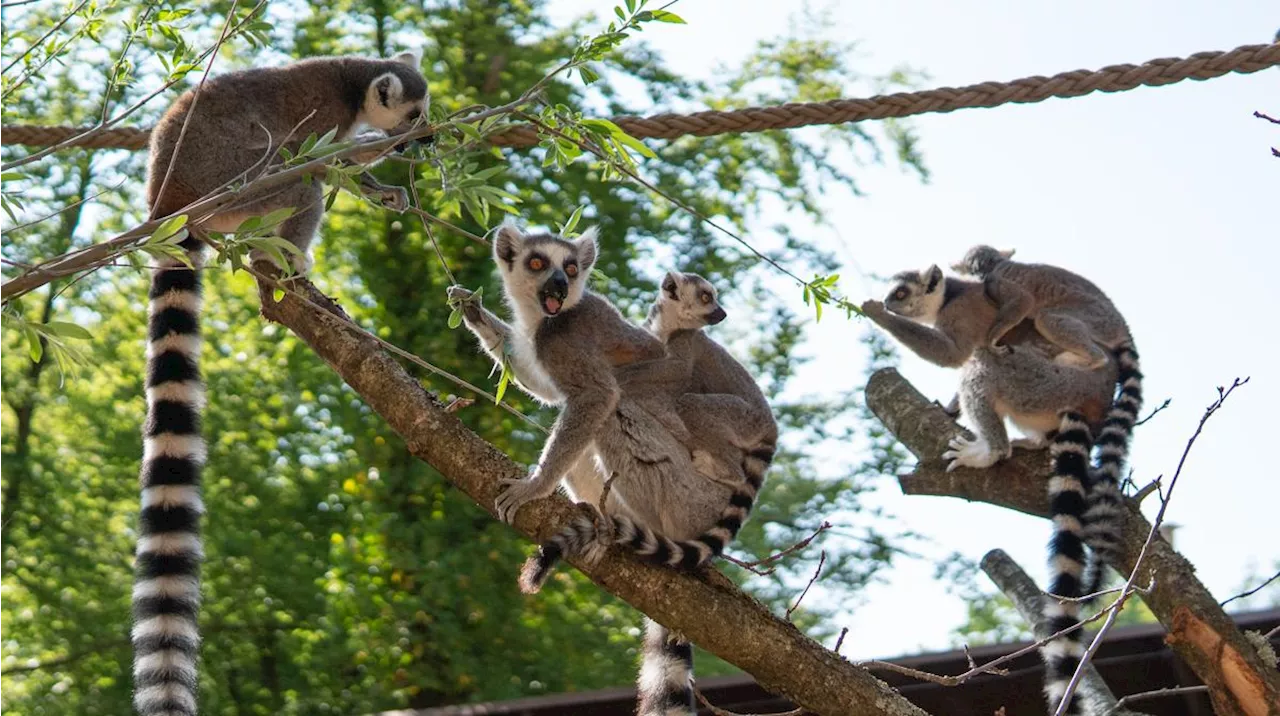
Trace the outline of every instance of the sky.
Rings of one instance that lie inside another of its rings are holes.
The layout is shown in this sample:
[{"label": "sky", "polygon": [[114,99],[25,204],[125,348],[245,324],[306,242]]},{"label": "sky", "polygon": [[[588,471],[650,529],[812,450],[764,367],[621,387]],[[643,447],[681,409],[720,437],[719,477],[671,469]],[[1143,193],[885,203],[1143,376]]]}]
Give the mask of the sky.
[{"label": "sky", "polygon": [[[1184,446],[1218,387],[1251,377],[1207,426],[1184,466],[1166,518],[1178,526],[1175,543],[1219,600],[1236,594],[1249,576],[1270,576],[1280,565],[1276,515],[1280,500],[1280,463],[1267,454],[1280,395],[1274,310],[1280,303],[1278,226],[1280,162],[1269,151],[1280,144],[1280,129],[1251,116],[1256,109],[1280,117],[1280,70],[1040,103],[913,117],[931,181],[892,165],[857,170],[863,198],[835,189],[822,199],[830,225],[795,227],[844,263],[842,290],[853,299],[882,298],[886,288],[870,276],[951,263],[977,242],[1017,249],[1019,260],[1057,264],[1087,276],[1107,292],[1128,320],[1142,358],[1148,409],[1171,397],[1171,406],[1137,431],[1131,464],[1137,484],[1173,474]],[[814,8],[831,8],[830,38],[859,42],[858,70],[874,75],[905,64],[929,73],[921,89],[1057,73],[1269,42],[1280,25],[1280,6],[1263,0],[1030,3],[918,0],[909,3],[836,1]],[[950,647],[952,630],[964,621],[964,605],[934,579],[931,561],[904,561],[838,619],[851,630],[842,653],[855,657],[888,656]],[[996,508],[947,498],[903,497],[887,478],[873,500],[929,540],[918,551],[936,560],[956,550],[975,560],[994,547],[1004,548],[1043,584],[1048,522]],[[642,36],[675,69],[707,79],[720,67],[733,67],[755,47],[787,26],[780,15],[803,5],[752,0],[684,0],[673,7],[689,24],[651,27]],[[864,360],[861,326],[830,316],[809,328],[808,350],[813,358],[795,382],[795,391],[819,394],[837,376],[861,376],[850,364]],[[953,394],[958,374],[904,354],[902,373],[927,395],[945,400]],[[554,0],[550,11],[557,26],[592,9],[609,16],[613,2]],[[778,295],[803,313],[798,290]],[[762,229],[788,217],[765,213],[757,223]],[[1159,504],[1153,498],[1143,505],[1150,518]]]}]

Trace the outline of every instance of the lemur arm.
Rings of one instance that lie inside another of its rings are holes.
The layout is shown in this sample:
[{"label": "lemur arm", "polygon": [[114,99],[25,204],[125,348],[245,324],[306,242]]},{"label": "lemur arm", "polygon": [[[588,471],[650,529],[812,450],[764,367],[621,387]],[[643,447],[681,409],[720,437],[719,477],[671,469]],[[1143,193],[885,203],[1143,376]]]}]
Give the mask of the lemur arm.
[{"label": "lemur arm", "polygon": [[997,306],[997,312],[986,338],[987,344],[994,349],[1006,333],[1029,316],[1036,305],[1033,295],[1015,283],[994,277],[988,277],[984,282],[984,293]]},{"label": "lemur arm", "polygon": [[530,501],[551,495],[558,483],[590,447],[604,422],[612,417],[620,398],[620,391],[611,366],[599,351],[586,350],[576,355],[576,362],[572,356],[545,355],[547,363],[558,368],[552,378],[566,397],[560,414],[545,445],[538,465],[526,479],[503,480],[506,488],[497,498],[496,507],[500,519],[510,523],[521,506]]},{"label": "lemur arm", "polygon": [[484,307],[481,302],[472,298],[475,294],[460,286],[452,286],[447,292],[451,301],[457,301],[462,309],[464,324],[476,337],[481,347],[501,370],[505,351],[517,386],[533,397],[547,404],[557,404],[561,400],[559,391],[542,370],[537,367],[537,363],[531,347],[525,351],[506,351],[512,331],[510,326]]},{"label": "lemur arm", "polygon": [[691,365],[689,361],[678,357],[663,358],[639,361],[615,368],[614,374],[620,389],[629,393],[639,390],[660,392],[672,395],[678,395],[688,391],[691,374]]},{"label": "lemur arm", "polygon": [[924,359],[944,367],[960,367],[968,358],[973,348],[959,346],[952,337],[936,329],[888,312],[881,306],[869,310],[871,302],[863,305],[864,314],[887,331],[908,348]]}]

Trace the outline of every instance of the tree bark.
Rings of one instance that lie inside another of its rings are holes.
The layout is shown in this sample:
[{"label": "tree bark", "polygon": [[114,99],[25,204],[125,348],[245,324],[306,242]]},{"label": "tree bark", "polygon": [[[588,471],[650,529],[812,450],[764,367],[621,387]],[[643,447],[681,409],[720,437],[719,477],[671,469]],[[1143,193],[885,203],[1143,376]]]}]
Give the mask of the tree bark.
[{"label": "tree bark", "polygon": [[[1280,716],[1280,670],[1264,661],[1258,651],[1233,624],[1213,596],[1195,576],[1194,567],[1159,536],[1147,551],[1138,584],[1152,583],[1151,589],[1139,594],[1168,631],[1167,642],[1209,688],[1216,713],[1225,716]],[[947,474],[940,458],[948,440],[962,430],[941,410],[891,368],[874,373],[866,388],[867,405],[921,462],[912,474],[898,478],[903,494],[950,496],[993,504],[1044,517],[1048,515],[1047,485],[1049,464],[1046,451],[1020,452],[988,470],[961,469]],[[1117,569],[1130,574],[1152,527],[1131,499],[1122,515],[1122,552]]]},{"label": "tree bark", "polygon": [[[594,582],[707,650],[749,672],[763,687],[823,716],[924,716],[923,712],[872,675],[805,636],[794,625],[775,616],[712,568],[692,574],[651,566],[622,551],[613,549],[595,566],[573,563]],[[526,471],[468,429],[433,396],[425,391],[375,340],[352,324],[338,306],[305,281],[294,281],[280,302],[273,301],[273,286],[259,280],[263,317],[289,327],[334,369],[404,440],[411,453],[431,465],[492,515],[500,477],[523,477]],[[515,527],[521,534],[539,541],[550,536],[577,511],[560,495],[531,503],[519,512]],[[519,565],[512,564],[513,590]]]}]

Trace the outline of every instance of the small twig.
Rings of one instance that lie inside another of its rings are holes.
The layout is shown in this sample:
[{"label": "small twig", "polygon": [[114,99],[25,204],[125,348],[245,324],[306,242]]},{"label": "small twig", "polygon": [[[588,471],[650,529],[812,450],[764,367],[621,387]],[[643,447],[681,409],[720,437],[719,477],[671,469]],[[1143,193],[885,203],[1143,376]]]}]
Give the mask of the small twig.
[{"label": "small twig", "polygon": [[785,617],[790,622],[792,613],[798,608],[812,586],[818,579],[825,563],[826,553],[824,549],[821,553],[819,562],[811,578],[805,588],[794,603],[786,610]]},{"label": "small twig", "polygon": [[841,631],[833,648],[833,653],[839,654],[845,638],[849,631],[849,627],[842,627]]},{"label": "small twig", "polygon": [[1233,601],[1251,596],[1266,587],[1273,582],[1280,578],[1280,572],[1278,572],[1256,587],[1250,590],[1229,598],[1219,603],[1219,606],[1225,607],[1229,603]]},{"label": "small twig", "polygon": [[[15,226],[5,230],[5,234],[10,234],[35,225],[59,215],[80,205],[93,200],[100,196],[109,192],[115,193],[130,178],[126,177],[112,186],[104,189],[94,194],[80,199],[58,210],[34,220],[21,224]],[[25,264],[14,264],[23,266],[29,269],[35,267]]]},{"label": "small twig", "polygon": [[726,560],[738,566],[762,576],[771,575],[775,569],[761,570],[756,568],[776,562],[786,556],[804,548],[814,540],[817,536],[831,527],[830,522],[824,521],[812,534],[803,540],[775,554],[753,562],[747,562],[723,555]]},{"label": "small twig", "polygon": [[1145,417],[1135,423],[1133,427],[1141,426],[1153,418],[1160,412],[1169,407],[1171,403],[1171,398],[1166,398],[1163,403],[1155,408]]},{"label": "small twig", "polygon": [[456,413],[461,410],[474,404],[474,398],[454,397],[445,408],[445,412],[452,414]]},{"label": "small twig", "polygon": [[1242,381],[1238,378],[1226,389],[1218,387],[1218,399],[1208,406],[1195,431],[1188,441],[1169,484],[1168,493],[1161,493],[1162,503],[1144,543],[1135,561],[1120,597],[1107,609],[1107,618],[1084,653],[1055,711],[1054,716],[1063,716],[1067,709],[1088,665],[1107,634],[1116,622],[1124,603],[1134,591],[1135,582],[1141,570],[1145,556],[1158,535],[1173,492],[1190,451],[1210,417],[1215,414],[1230,394],[1238,387],[1248,382],[1248,376]]},{"label": "small twig", "polygon": [[421,202],[417,186],[417,177],[416,164],[411,164],[409,169],[410,179],[410,195],[412,199],[412,205],[420,219],[424,230],[436,253],[441,266],[447,277],[451,286],[457,285],[457,281],[449,267],[447,262],[429,222],[423,218],[427,213],[421,210]]},{"label": "small twig", "polygon": [[1147,497],[1154,492],[1157,492],[1160,488],[1160,483],[1162,478],[1157,478],[1137,491],[1133,497],[1134,502],[1140,503]]},{"label": "small twig", "polygon": [[1208,689],[1207,685],[1196,685],[1198,686],[1172,687],[1133,694],[1120,698],[1112,708],[1104,712],[1102,716],[1109,716],[1119,711],[1128,704],[1135,701],[1193,693],[1207,693]]},{"label": "small twig", "polygon": [[1253,114],[1254,117],[1266,120],[1274,124],[1280,124],[1280,119],[1277,119],[1270,116],[1269,115],[1259,111],[1255,111]]},{"label": "small twig", "polygon": [[807,712],[802,708],[797,708],[789,711],[771,714],[742,714],[722,709],[713,705],[709,701],[696,686],[693,686],[694,692],[699,702],[715,716],[802,716]]},{"label": "small twig", "polygon": [[1280,626],[1277,626],[1268,632],[1264,635],[1264,639],[1269,639],[1275,636],[1280,633]]}]

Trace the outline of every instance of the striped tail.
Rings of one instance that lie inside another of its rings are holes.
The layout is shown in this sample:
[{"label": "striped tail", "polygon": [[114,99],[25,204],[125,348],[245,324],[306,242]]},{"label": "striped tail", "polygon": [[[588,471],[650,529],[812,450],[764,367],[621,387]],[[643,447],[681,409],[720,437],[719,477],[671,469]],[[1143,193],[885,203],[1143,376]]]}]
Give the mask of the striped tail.
[{"label": "striped tail", "polygon": [[[1081,596],[1081,579],[1085,557],[1082,520],[1085,510],[1090,478],[1089,469],[1092,438],[1089,427],[1082,415],[1065,411],[1061,416],[1059,429],[1050,447],[1052,470],[1049,486],[1050,509],[1054,533],[1049,545],[1050,595],[1074,598]],[[1061,700],[1083,654],[1082,632],[1078,630],[1047,644],[1040,649],[1046,665],[1045,692],[1052,712]],[[1079,622],[1079,602],[1059,602],[1050,596],[1047,600],[1044,613],[1050,633],[1055,633]],[[1081,709],[1073,703],[1064,713],[1079,714]]]},{"label": "striped tail", "polygon": [[1139,368],[1138,354],[1132,346],[1124,346],[1115,351],[1119,372],[1118,376],[1119,392],[1105,420],[1097,441],[1099,447],[1098,464],[1093,474],[1094,483],[1088,494],[1088,503],[1084,518],[1084,538],[1092,553],[1085,579],[1084,594],[1091,594],[1100,591],[1107,566],[1115,564],[1120,550],[1122,497],[1120,486],[1123,470],[1129,451],[1129,445],[1142,403],[1142,375]]},{"label": "striped tail", "polygon": [[[773,444],[750,450],[743,459],[745,481],[735,489],[714,527],[693,539],[677,541],[666,538],[648,527],[623,516],[607,516],[611,522],[612,544],[625,546],[649,562],[684,569],[695,569],[721,554],[739,531],[749,515],[776,450]],[[526,561],[519,579],[520,589],[530,595],[539,591],[560,558],[582,554],[597,544],[597,533],[594,521],[587,516],[578,516],[557,534],[542,544],[538,552]]]},{"label": "striped tail", "polygon": [[673,634],[666,628],[646,616],[645,623],[645,636],[642,649],[641,668],[638,681],[638,703],[637,716],[693,716],[696,712],[693,684],[693,653],[691,643]]},{"label": "striped tail", "polygon": [[[146,383],[147,409],[141,477],[141,508],[133,595],[134,705],[140,716],[194,716],[197,712],[197,658],[200,639],[197,618],[200,600],[199,571],[203,553],[198,527],[203,508],[200,493],[200,470],[206,454],[199,424],[204,392],[198,365],[199,350],[200,273],[172,260],[153,273],[150,291],[149,345]],[[201,262],[201,244],[192,236],[181,244],[197,269]]]}]

